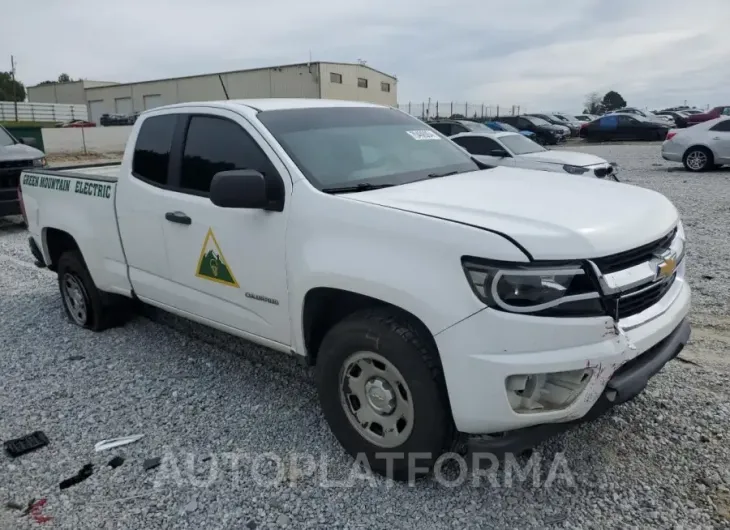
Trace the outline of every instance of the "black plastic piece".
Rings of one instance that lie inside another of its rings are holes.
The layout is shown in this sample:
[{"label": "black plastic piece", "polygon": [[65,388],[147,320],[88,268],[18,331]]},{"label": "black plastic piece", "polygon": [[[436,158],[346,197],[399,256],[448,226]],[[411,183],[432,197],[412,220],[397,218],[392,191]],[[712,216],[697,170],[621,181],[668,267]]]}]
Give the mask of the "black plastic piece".
[{"label": "black plastic piece", "polygon": [[15,439],[4,442],[4,447],[11,457],[17,457],[34,451],[49,444],[49,440],[45,434],[41,431],[36,431],[28,435]]},{"label": "black plastic piece", "polygon": [[87,464],[74,476],[69,478],[62,481],[59,485],[61,490],[66,489],[85,480],[90,477],[93,473],[93,464]]},{"label": "black plastic piece", "polygon": [[154,458],[146,459],[143,464],[144,469],[145,471],[156,468],[157,467],[161,464],[161,459],[160,457],[156,457]]},{"label": "black plastic piece", "polygon": [[114,469],[120,466],[124,463],[125,459],[123,457],[117,456],[111,460],[109,461],[108,466]]}]

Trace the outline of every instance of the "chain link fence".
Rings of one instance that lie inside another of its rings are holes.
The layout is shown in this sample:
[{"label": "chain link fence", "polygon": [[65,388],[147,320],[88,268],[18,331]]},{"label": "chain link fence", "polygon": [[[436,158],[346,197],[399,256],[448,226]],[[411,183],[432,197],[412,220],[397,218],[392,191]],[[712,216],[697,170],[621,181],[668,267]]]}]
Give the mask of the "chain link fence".
[{"label": "chain link fence", "polygon": [[482,120],[488,118],[517,115],[526,110],[517,105],[490,105],[481,103],[428,101],[430,102],[417,102],[399,103],[398,108],[417,118],[422,119],[449,118],[459,119]]}]

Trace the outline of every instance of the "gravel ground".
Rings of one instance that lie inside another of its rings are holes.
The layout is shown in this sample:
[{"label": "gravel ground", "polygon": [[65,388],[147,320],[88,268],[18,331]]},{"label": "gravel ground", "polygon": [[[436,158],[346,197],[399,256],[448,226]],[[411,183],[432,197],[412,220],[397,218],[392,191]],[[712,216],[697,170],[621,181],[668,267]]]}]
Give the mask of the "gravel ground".
[{"label": "gravel ground", "polygon": [[[532,457],[542,473],[523,480],[500,469],[475,484],[472,474],[455,488],[432,479],[411,486],[351,477],[352,462],[338,446],[319,412],[310,372],[285,357],[169,316],[137,317],[124,327],[97,334],[75,328],[63,315],[54,275],[32,267],[24,230],[0,220],[0,300],[4,348],[0,360],[0,437],[6,439],[41,429],[51,438],[50,446],[16,459],[0,454],[0,529],[37,527],[43,515],[53,519],[40,525],[51,528],[365,528],[730,528],[730,393],[727,383],[730,366],[726,352],[730,340],[729,285],[730,171],[690,175],[659,159],[657,145],[575,146],[620,163],[625,181],[658,190],[670,197],[682,212],[691,244],[687,273],[694,288],[693,339],[680,360],[670,363],[641,396],[594,422],[577,428],[538,447]],[[126,447],[95,453],[94,444],[103,439],[139,433],[146,436]],[[60,492],[58,482],[77,473],[88,462],[96,467],[90,479]],[[47,499],[45,506],[29,516],[4,505],[9,501],[26,506],[31,499]],[[142,461],[161,456],[161,466],[144,472]],[[113,471],[105,465],[118,454],[127,460]],[[282,460],[279,467],[261,457],[267,452]],[[458,468],[448,466],[447,477],[458,477]]]}]

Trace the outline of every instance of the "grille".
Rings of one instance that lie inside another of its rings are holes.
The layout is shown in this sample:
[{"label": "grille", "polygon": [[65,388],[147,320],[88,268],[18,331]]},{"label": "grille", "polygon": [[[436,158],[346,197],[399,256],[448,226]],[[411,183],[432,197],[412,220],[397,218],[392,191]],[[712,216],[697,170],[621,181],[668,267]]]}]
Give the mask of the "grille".
[{"label": "grille", "polygon": [[11,189],[15,190],[17,188],[19,181],[19,177],[22,171],[18,170],[19,171],[0,173],[0,190],[5,189]]},{"label": "grille", "polygon": [[32,167],[34,161],[30,160],[14,160],[10,161],[0,161],[0,170],[13,169],[22,169]]},{"label": "grille", "polygon": [[644,286],[628,292],[621,296],[618,301],[618,320],[626,318],[641,312],[658,302],[671,288],[676,278],[676,273],[667,280],[658,282],[648,287]]},{"label": "grille", "polygon": [[628,268],[650,260],[655,253],[659,253],[669,247],[676,233],[676,227],[668,234],[660,239],[648,244],[628,251],[592,260],[603,274],[607,274]]}]

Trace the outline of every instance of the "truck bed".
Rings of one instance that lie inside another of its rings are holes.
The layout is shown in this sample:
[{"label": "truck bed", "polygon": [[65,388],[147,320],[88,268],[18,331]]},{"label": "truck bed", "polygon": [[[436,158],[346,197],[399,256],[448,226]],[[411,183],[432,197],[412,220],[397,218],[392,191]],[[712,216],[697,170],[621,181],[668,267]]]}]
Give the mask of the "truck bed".
[{"label": "truck bed", "polygon": [[46,169],[38,171],[30,170],[31,173],[46,173],[56,175],[61,175],[78,178],[88,178],[112,182],[117,182],[119,171],[121,163],[117,162],[115,163],[109,163],[86,165],[78,165]]}]

